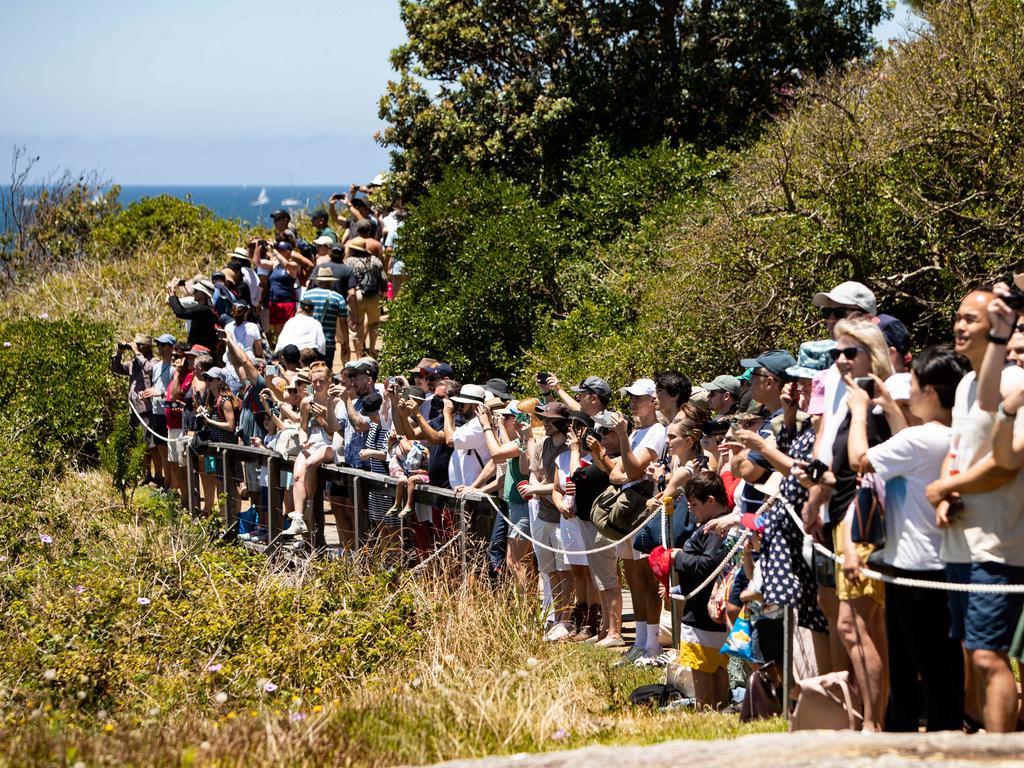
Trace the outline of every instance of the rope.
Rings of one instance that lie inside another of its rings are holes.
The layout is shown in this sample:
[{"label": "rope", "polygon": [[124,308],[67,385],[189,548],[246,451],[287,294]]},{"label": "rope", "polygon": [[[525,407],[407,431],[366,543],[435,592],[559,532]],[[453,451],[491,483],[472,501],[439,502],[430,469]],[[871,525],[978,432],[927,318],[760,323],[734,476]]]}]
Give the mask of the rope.
[{"label": "rope", "polygon": [[[558,555],[587,555],[599,553],[617,546],[622,541],[630,539],[641,531],[661,510],[657,508],[648,516],[632,531],[621,538],[611,542],[606,545],[586,550],[566,550],[551,547],[520,531],[518,535],[526,539],[536,546]],[[503,518],[510,527],[518,529],[516,525],[503,512],[490,495],[482,497],[490,503],[498,515]]]},{"label": "rope", "polygon": [[749,530],[743,529],[738,539],[732,548],[725,556],[713,572],[699,585],[686,595],[671,595],[671,599],[685,603],[685,602],[693,597],[712,583],[729,564],[736,553],[744,544],[751,534]]},{"label": "rope", "polygon": [[157,439],[161,440],[164,442],[169,442],[170,438],[157,433],[152,429],[139,411],[135,407],[129,398],[128,403],[129,407],[134,413],[144,428]]},{"label": "rope", "polygon": [[[1024,594],[1024,584],[1003,585],[995,584],[976,584],[936,581],[888,575],[863,566],[859,569],[864,577],[899,586],[938,590],[973,593],[1018,594]],[[844,559],[812,539],[813,547],[821,554],[829,558],[841,567]],[[782,504],[800,530],[804,530],[804,523],[792,505],[781,497],[777,500]],[[810,538],[806,533],[804,538]]]},{"label": "rope", "polygon": [[413,568],[411,572],[415,573],[425,567],[425,566],[451,546],[462,537],[463,533],[462,531],[458,531],[451,539],[435,551]]}]

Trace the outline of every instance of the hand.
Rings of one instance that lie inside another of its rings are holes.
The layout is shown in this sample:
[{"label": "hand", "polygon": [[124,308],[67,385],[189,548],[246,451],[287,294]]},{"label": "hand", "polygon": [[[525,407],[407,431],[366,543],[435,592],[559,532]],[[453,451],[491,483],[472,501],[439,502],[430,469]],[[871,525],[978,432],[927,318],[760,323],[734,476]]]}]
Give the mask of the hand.
[{"label": "hand", "polygon": [[604,455],[604,450],[602,442],[592,435],[587,435],[585,439],[586,445],[592,456],[596,459]]},{"label": "hand", "polygon": [[520,494],[524,497],[537,495],[542,487],[540,484],[533,484],[529,483],[519,490]]},{"label": "hand", "polygon": [[626,435],[627,427],[627,423],[625,419],[621,414],[614,412],[608,412],[613,424],[612,429],[620,435]]},{"label": "hand", "polygon": [[455,408],[455,404],[451,399],[446,397],[443,401],[443,411],[445,415],[454,415]]},{"label": "hand", "polygon": [[658,585],[658,593],[660,598],[665,605],[666,609],[670,609],[670,605],[669,594],[667,589],[663,583],[659,582]]},{"label": "hand", "polygon": [[945,479],[941,478],[929,484],[926,488],[926,496],[930,504],[937,507],[940,503],[946,499],[950,492]]},{"label": "hand", "polygon": [[358,456],[363,461],[367,461],[374,457],[376,451],[369,449],[363,448],[365,449],[360,450]]},{"label": "hand", "polygon": [[1004,411],[1008,414],[1012,414],[1018,412],[1021,407],[1024,407],[1024,385],[1021,388],[1011,393],[1004,399],[1003,404]]},{"label": "hand", "polygon": [[349,328],[353,331],[357,331],[359,327],[358,322],[354,316],[350,316],[348,322]]},{"label": "hand", "polygon": [[476,407],[476,415],[481,424],[482,428],[486,429],[492,427],[489,409],[484,405],[481,404]]},{"label": "hand", "polygon": [[569,429],[566,435],[566,444],[570,451],[579,449],[580,445],[580,435],[573,429]]},{"label": "hand", "polygon": [[748,430],[740,429],[736,429],[733,434],[733,438],[739,445],[739,449],[747,448],[756,451],[763,451],[766,446],[766,441],[759,433]]},{"label": "hand", "polygon": [[262,441],[260,437],[254,436],[251,440],[251,445],[254,447],[262,447]]},{"label": "hand", "polygon": [[335,193],[330,196],[329,200],[329,204],[334,205],[343,199],[343,196],[337,193]]},{"label": "hand", "polygon": [[138,394],[141,399],[149,399],[158,396],[159,393],[149,387]]},{"label": "hand", "polygon": [[799,400],[798,382],[792,381],[783,385],[780,394],[781,401],[784,409],[791,410],[796,408]]},{"label": "hand", "polygon": [[705,522],[703,527],[706,532],[718,534],[720,536],[725,536],[733,526],[740,524],[740,514],[737,512],[732,512]]},{"label": "hand", "polygon": [[474,490],[471,486],[463,485],[459,485],[454,489],[454,493],[458,496],[462,496],[469,492]]},{"label": "hand", "polygon": [[550,373],[546,380],[547,391],[557,393],[561,389],[559,380],[556,375]]},{"label": "hand", "polygon": [[846,400],[849,411],[853,414],[864,415],[870,410],[871,400],[870,395],[866,391],[859,387],[854,378],[848,374],[844,374],[842,378],[847,387]]},{"label": "hand", "polygon": [[517,436],[524,445],[531,439],[533,434],[531,425],[528,423],[522,423],[516,420],[516,427],[515,427]]},{"label": "hand", "polygon": [[315,402],[310,402],[310,411],[315,415],[319,417],[325,416],[327,414],[327,410],[326,406],[319,404]]},{"label": "hand", "polygon": [[862,563],[858,552],[855,548],[851,551],[845,552],[842,568],[844,576],[854,585],[860,583],[860,574]]},{"label": "hand", "polygon": [[1009,295],[1009,287],[1004,283],[996,283],[993,287],[993,291],[997,296],[988,304],[988,314],[991,326],[991,333],[996,336],[1007,337],[1011,335],[1015,327],[1017,313],[1006,304],[1002,297]]}]

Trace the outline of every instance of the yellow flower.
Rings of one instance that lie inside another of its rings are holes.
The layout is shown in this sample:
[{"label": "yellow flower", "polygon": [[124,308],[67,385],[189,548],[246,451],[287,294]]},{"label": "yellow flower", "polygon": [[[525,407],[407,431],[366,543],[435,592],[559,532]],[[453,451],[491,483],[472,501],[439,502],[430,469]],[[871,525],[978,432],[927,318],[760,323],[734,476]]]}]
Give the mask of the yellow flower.
[{"label": "yellow flower", "polygon": [[318,713],[322,711],[323,707],[320,705],[314,705],[312,709],[313,713]]},{"label": "yellow flower", "polygon": [[320,687],[315,687],[313,690],[314,694],[319,694],[322,692]]},{"label": "yellow flower", "polygon": [[236,713],[233,711],[231,711],[226,714],[227,719],[233,719],[236,717]]},{"label": "yellow flower", "polygon": [[104,729],[103,730],[109,733],[113,731],[114,730],[114,726],[112,723],[108,723],[104,725]]}]

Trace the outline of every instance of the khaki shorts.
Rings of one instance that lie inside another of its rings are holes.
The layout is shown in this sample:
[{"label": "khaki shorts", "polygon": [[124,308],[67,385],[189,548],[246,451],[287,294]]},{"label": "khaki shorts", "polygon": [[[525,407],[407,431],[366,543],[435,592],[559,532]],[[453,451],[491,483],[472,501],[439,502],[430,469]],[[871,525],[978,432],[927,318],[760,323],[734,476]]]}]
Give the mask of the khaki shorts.
[{"label": "khaki shorts", "polygon": [[[618,568],[615,551],[616,547],[609,547],[600,552],[587,554],[586,557],[593,579],[599,590],[613,589],[619,586]],[[591,522],[580,519],[579,524],[580,531],[586,550],[609,545],[612,541],[602,536]]]},{"label": "khaki shorts", "polygon": [[[863,577],[855,584],[851,582],[846,578],[840,565],[835,564],[836,578],[836,592],[839,600],[846,601],[862,597],[869,597],[879,605],[884,606],[884,583]],[[834,550],[836,555],[842,557],[845,551],[844,546],[844,535],[842,525],[837,525],[833,533]],[[874,548],[871,544],[854,544],[863,564],[866,563],[868,557]]]},{"label": "khaki shorts", "polygon": [[354,316],[359,327],[363,328],[375,326],[380,323],[380,297],[376,296],[369,298],[359,298],[358,293],[350,308],[350,313]]},{"label": "khaki shorts", "polygon": [[182,431],[180,428],[168,428],[167,456],[169,462],[183,466],[185,465],[184,457],[183,444],[181,439]]},{"label": "khaki shorts", "polygon": [[[563,549],[562,542],[560,524],[546,522],[538,519],[531,522],[531,536],[538,541],[549,547],[559,550]],[[558,571],[567,571],[571,568],[566,562],[563,554],[559,552],[553,552],[534,544],[534,549],[539,573],[549,574]]]}]

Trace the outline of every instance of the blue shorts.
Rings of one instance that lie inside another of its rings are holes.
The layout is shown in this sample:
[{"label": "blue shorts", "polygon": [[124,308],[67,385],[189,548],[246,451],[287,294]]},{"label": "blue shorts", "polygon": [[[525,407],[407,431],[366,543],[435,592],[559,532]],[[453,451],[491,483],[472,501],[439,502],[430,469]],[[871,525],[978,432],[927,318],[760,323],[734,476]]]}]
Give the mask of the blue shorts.
[{"label": "blue shorts", "polygon": [[519,503],[508,501],[508,518],[511,523],[509,527],[508,534],[508,539],[523,539],[522,534],[530,535],[530,519],[528,505],[525,503]]},{"label": "blue shorts", "polygon": [[[968,650],[1008,651],[1024,605],[1024,594],[972,593],[951,591],[948,596],[950,612],[950,637],[955,640],[962,640]],[[1024,567],[990,562],[978,563],[947,563],[946,568],[947,581],[958,583],[985,584],[1024,584]]]}]

